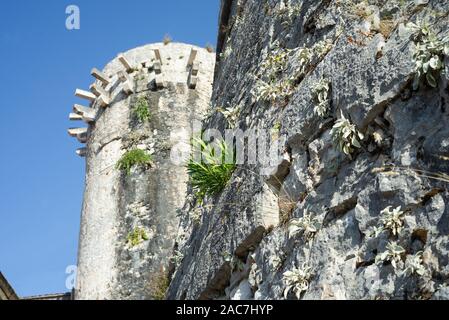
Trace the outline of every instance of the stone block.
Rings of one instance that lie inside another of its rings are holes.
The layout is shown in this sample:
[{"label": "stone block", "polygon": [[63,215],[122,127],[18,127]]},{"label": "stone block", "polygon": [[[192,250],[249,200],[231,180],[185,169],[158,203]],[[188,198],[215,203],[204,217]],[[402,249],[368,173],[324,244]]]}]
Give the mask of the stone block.
[{"label": "stone block", "polygon": [[120,81],[124,82],[128,81],[132,82],[132,77],[127,73],[123,71],[120,71],[118,74],[118,76],[120,80]]},{"label": "stone block", "polygon": [[75,95],[76,97],[88,100],[92,102],[96,100],[96,96],[92,93],[91,92],[79,89],[76,89]]},{"label": "stone block", "polygon": [[191,89],[195,89],[197,85],[198,79],[198,77],[196,76],[191,75],[189,78],[188,83],[188,87]]},{"label": "stone block", "polygon": [[97,101],[101,107],[107,107],[111,102],[110,95],[105,89],[100,86],[96,85],[98,84],[94,84],[90,86],[91,91],[98,97],[97,100]]},{"label": "stone block", "polygon": [[76,137],[81,134],[86,133],[87,133],[88,129],[89,128],[70,128],[69,127],[68,132],[71,137]]},{"label": "stone block", "polygon": [[156,87],[159,89],[161,89],[165,87],[165,83],[164,78],[160,75],[156,76],[155,79]]},{"label": "stone block", "polygon": [[102,82],[105,86],[109,84],[110,82],[109,77],[104,73],[96,68],[93,68],[91,71],[91,75],[98,80]]},{"label": "stone block", "polygon": [[76,121],[83,120],[83,118],[80,114],[74,113],[70,113],[69,115],[69,119],[72,121]]},{"label": "stone block", "polygon": [[131,82],[127,81],[125,82],[123,82],[122,87],[122,91],[126,94],[131,94],[135,92],[133,86]]},{"label": "stone block", "polygon": [[160,74],[162,71],[162,65],[160,61],[156,61],[155,63],[154,61],[153,68],[156,74]]},{"label": "stone block", "polygon": [[131,64],[124,55],[125,54],[120,53],[117,57],[119,61],[124,67],[127,72],[131,72],[133,69],[132,65]]},{"label": "stone block", "polygon": [[80,148],[76,150],[76,154],[81,157],[86,157],[87,153],[87,148],[83,147],[84,148]]},{"label": "stone block", "polygon": [[160,55],[160,51],[159,49],[155,49],[153,50],[155,58],[155,59],[162,62],[161,53]]},{"label": "stone block", "polygon": [[199,71],[199,63],[200,62],[196,61],[192,64],[191,74],[194,76],[197,76]]},{"label": "stone block", "polygon": [[86,107],[76,104],[73,107],[73,112],[83,117],[81,119],[87,123],[94,122],[95,120],[95,110],[91,108]]},{"label": "stone block", "polygon": [[81,143],[86,143],[88,139],[87,129],[86,132],[80,133],[76,135],[77,140]]},{"label": "stone block", "polygon": [[187,65],[188,67],[192,66],[196,58],[197,54],[197,50],[196,50],[192,48],[190,53]]}]

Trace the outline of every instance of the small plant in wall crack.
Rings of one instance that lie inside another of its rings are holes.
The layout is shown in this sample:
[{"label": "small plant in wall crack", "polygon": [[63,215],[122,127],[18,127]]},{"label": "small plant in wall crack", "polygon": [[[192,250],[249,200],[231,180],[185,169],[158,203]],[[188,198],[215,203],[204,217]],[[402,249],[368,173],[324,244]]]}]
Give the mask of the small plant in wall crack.
[{"label": "small plant in wall crack", "polygon": [[423,258],[422,260],[423,253],[421,250],[414,255],[408,255],[405,262],[405,268],[403,272],[404,276],[410,276],[415,274],[419,276],[423,276],[426,272],[426,270],[423,264]]},{"label": "small plant in wall crack", "polygon": [[356,126],[346,119],[341,112],[341,118],[337,120],[332,129],[330,133],[332,137],[334,142],[337,146],[340,151],[352,158],[351,155],[354,151],[354,148],[361,148],[360,140],[364,140],[364,135],[357,130]]},{"label": "small plant in wall crack", "polygon": [[130,247],[134,247],[138,245],[144,241],[149,240],[149,238],[146,232],[143,228],[136,228],[130,233],[129,233],[127,238],[127,242]]},{"label": "small plant in wall crack", "polygon": [[404,213],[405,212],[401,211],[401,206],[399,206],[391,211],[391,206],[389,206],[384,209],[381,212],[382,217],[381,218],[381,224],[382,222],[384,228],[388,230],[394,235],[398,235],[401,231],[403,226]]},{"label": "small plant in wall crack", "polygon": [[330,103],[329,97],[330,83],[327,79],[323,78],[318,82],[312,86],[312,90],[313,98],[315,103],[314,110],[315,114],[321,117],[325,117],[327,115]]},{"label": "small plant in wall crack", "polygon": [[235,107],[229,108],[223,109],[225,108],[218,108],[217,110],[223,114],[227,121],[230,127],[230,128],[234,128],[236,125],[238,121],[240,114],[241,109],[237,106]]},{"label": "small plant in wall crack", "polygon": [[415,42],[416,47],[413,56],[415,64],[415,75],[412,89],[417,90],[422,79],[424,79],[428,85],[434,88],[438,86],[438,81],[442,73],[445,73],[447,78],[449,78],[448,70],[449,66],[445,63],[449,54],[449,37],[445,37],[444,39],[439,39],[426,23],[418,23],[416,24],[411,22],[407,24],[407,27],[414,32],[412,37]]},{"label": "small plant in wall crack", "polygon": [[386,249],[383,253],[378,254],[376,257],[375,262],[378,263],[390,262],[394,269],[396,269],[402,265],[403,264],[402,257],[405,253],[405,249],[401,246],[394,242],[391,242],[387,244]]},{"label": "small plant in wall crack", "polygon": [[301,233],[305,241],[308,241],[312,239],[321,227],[321,223],[319,221],[317,217],[311,217],[313,216],[305,211],[302,218],[292,219],[289,224],[289,237],[293,237],[298,234]]},{"label": "small plant in wall crack", "polygon": [[284,293],[284,297],[286,300],[291,290],[299,301],[302,293],[308,290],[309,286],[309,282],[312,277],[311,268],[304,263],[301,268],[294,268],[288,271],[284,272],[283,277],[283,281],[286,286]]},{"label": "small plant in wall crack", "polygon": [[132,149],[134,150],[127,151],[121,158],[118,162],[116,168],[120,170],[125,171],[128,176],[131,172],[131,170],[134,166],[147,167],[152,164],[152,159],[151,155],[140,149]]},{"label": "small plant in wall crack", "polygon": [[283,77],[288,63],[291,50],[282,48],[276,43],[273,50],[271,52],[263,62],[256,78],[256,85],[254,95],[257,101],[279,102],[283,103],[292,95],[294,79],[284,79]]},{"label": "small plant in wall crack", "polygon": [[257,87],[256,99],[258,100],[283,103],[293,94],[293,89],[292,83],[293,83],[290,79],[278,81],[274,81],[266,82],[259,79]]},{"label": "small plant in wall crack", "polygon": [[140,97],[132,109],[132,112],[135,118],[139,120],[141,123],[146,122],[150,120],[151,118],[151,114],[149,109],[149,105],[148,101],[146,97]]}]

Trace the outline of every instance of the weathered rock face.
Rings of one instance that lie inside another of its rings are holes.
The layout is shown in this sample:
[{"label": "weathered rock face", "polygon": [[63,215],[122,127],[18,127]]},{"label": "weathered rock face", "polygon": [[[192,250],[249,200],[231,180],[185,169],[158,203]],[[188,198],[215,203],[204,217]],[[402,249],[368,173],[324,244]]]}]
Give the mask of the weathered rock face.
[{"label": "weathered rock face", "polygon": [[[448,35],[449,2],[442,0],[416,1],[370,0],[368,4],[356,5],[358,1],[274,1],[245,0],[241,1],[222,1],[221,24],[218,48],[221,52],[216,70],[212,104],[216,107],[237,107],[241,109],[236,128],[265,130],[285,137],[283,161],[268,174],[260,165],[239,165],[227,187],[218,197],[208,198],[200,209],[192,196],[184,206],[176,245],[180,258],[167,294],[168,299],[277,299],[290,298],[313,299],[449,299],[449,251],[449,177],[437,173],[449,174],[449,99],[447,78],[442,72],[437,89],[422,82],[418,90],[413,90],[411,85],[415,69],[414,52],[417,40],[407,22],[427,21],[441,40]],[[267,73],[265,60],[279,52],[287,52],[287,61],[275,77],[292,92],[273,102],[257,98],[257,78]],[[364,136],[360,148],[355,147],[350,157],[337,149],[330,130],[343,114]],[[313,88],[323,78],[329,82],[327,115],[321,116],[315,111],[317,103]],[[205,128],[225,129],[228,123],[218,110],[205,121]],[[397,229],[385,221],[387,206],[398,208]],[[289,234],[288,228],[309,218],[319,226],[304,231],[305,225]],[[289,282],[288,271],[294,271],[294,279]]]},{"label": "weathered rock face", "polygon": [[[86,159],[87,164],[86,183],[81,226],[76,290],[75,299],[158,299],[165,290],[178,222],[177,209],[182,206],[186,191],[187,175],[184,167],[175,165],[171,160],[170,151],[174,145],[180,143],[180,138],[188,139],[192,132],[195,121],[199,121],[209,105],[211,93],[215,56],[204,49],[184,44],[171,43],[148,45],[128,51],[124,55],[132,67],[128,72],[133,93],[126,93],[123,87],[127,83],[118,80],[118,75],[125,70],[119,59],[112,60],[103,71],[111,82],[104,88],[111,96],[111,101],[106,108],[101,107],[98,99],[91,105],[97,116],[88,129]],[[128,174],[115,166],[126,152],[138,149],[153,157],[151,166],[133,166]],[[146,99],[151,116],[150,121],[140,121],[134,110],[142,99]],[[196,56],[191,55],[192,49],[196,51]]]}]

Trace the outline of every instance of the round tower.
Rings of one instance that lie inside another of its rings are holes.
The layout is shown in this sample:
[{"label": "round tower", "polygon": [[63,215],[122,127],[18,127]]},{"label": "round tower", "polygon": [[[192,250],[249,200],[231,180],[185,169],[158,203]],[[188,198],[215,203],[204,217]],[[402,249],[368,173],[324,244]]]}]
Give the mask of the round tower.
[{"label": "round tower", "polygon": [[79,244],[77,280],[74,299],[161,299],[167,285],[171,258],[178,224],[177,209],[182,206],[188,178],[185,168],[170,161],[171,148],[182,139],[189,139],[195,123],[201,120],[208,107],[212,89],[215,55],[204,49],[190,45],[175,43],[164,44],[158,43],[140,47],[119,55],[102,70],[92,69],[92,75],[96,80],[88,90],[76,90],[76,96],[87,101],[89,106],[75,104],[69,119],[86,122],[87,126],[68,129],[70,134],[86,146],[77,150],[77,154],[86,158],[86,175]]}]

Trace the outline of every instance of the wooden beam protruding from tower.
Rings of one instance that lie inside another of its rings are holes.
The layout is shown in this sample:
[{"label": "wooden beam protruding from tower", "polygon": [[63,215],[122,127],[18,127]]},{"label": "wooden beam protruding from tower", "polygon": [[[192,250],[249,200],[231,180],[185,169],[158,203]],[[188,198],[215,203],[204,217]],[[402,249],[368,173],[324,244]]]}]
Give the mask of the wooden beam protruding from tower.
[{"label": "wooden beam protruding from tower", "polygon": [[81,143],[87,143],[88,139],[88,136],[87,131],[82,133],[81,133],[76,136],[77,140]]},{"label": "wooden beam protruding from tower", "polygon": [[161,53],[160,55],[160,51],[159,49],[155,49],[153,50],[155,57],[155,59],[162,62]]},{"label": "wooden beam protruding from tower", "polygon": [[162,72],[162,60],[161,56],[160,51],[159,49],[155,49],[153,50],[156,61],[153,64],[153,68],[156,74],[161,74]]},{"label": "wooden beam protruding from tower", "polygon": [[87,148],[83,147],[84,148],[80,148],[76,150],[76,154],[81,157],[86,157],[87,153]]},{"label": "wooden beam protruding from tower", "polygon": [[124,55],[123,53],[119,53],[117,57],[120,62],[125,68],[125,70],[129,73],[133,71],[133,68],[131,64]]},{"label": "wooden beam protruding from tower", "polygon": [[88,128],[71,128],[67,130],[69,131],[68,132],[71,137],[73,137],[77,138],[80,143],[85,143],[87,142],[88,134]]},{"label": "wooden beam protruding from tower", "polygon": [[107,107],[111,103],[110,94],[103,88],[102,87],[97,85],[98,84],[93,84],[90,86],[90,90],[97,96],[97,102],[103,107]]},{"label": "wooden beam protruding from tower", "polygon": [[187,66],[188,67],[192,66],[196,58],[198,51],[192,48],[190,53],[188,61]]},{"label": "wooden beam protruding from tower", "polygon": [[107,86],[110,82],[109,78],[107,75],[96,68],[93,68],[91,71],[91,75],[98,80],[102,82],[104,86]]},{"label": "wooden beam protruding from tower", "polygon": [[71,137],[76,137],[81,134],[86,133],[87,133],[88,129],[89,128],[82,127],[84,128],[70,128],[69,127],[68,132]]},{"label": "wooden beam protruding from tower", "polygon": [[78,121],[83,120],[83,117],[80,115],[76,113],[70,113],[69,116],[69,120],[74,121]]},{"label": "wooden beam protruding from tower", "polygon": [[75,94],[75,96],[84,99],[89,100],[91,102],[95,101],[97,97],[92,93],[91,92],[79,89],[76,89]]},{"label": "wooden beam protruding from tower", "polygon": [[73,107],[73,112],[81,116],[83,121],[87,122],[85,123],[90,123],[95,121],[95,110],[91,108],[86,107],[76,104]]}]

